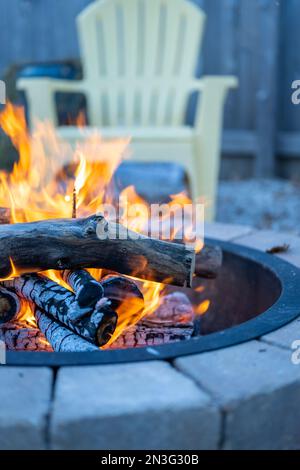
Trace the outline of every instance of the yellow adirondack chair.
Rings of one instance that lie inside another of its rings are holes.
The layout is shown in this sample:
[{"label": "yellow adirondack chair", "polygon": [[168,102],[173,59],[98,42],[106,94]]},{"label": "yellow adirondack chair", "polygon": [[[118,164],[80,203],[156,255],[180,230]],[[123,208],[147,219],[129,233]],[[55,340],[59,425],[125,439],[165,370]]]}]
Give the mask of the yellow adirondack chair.
[{"label": "yellow adirondack chair", "polygon": [[[205,219],[213,219],[220,158],[220,146],[224,101],[229,89],[237,86],[237,79],[232,76],[206,76],[200,79],[194,78],[204,28],[205,14],[188,0],[98,0],[88,6],[77,18],[77,22],[84,76],[83,80],[73,81],[44,78],[26,78],[18,80],[18,88],[26,92],[29,108],[31,125],[35,119],[52,121],[57,127],[57,117],[54,99],[55,92],[82,92],[86,95],[90,128],[86,128],[85,133],[90,134],[92,127],[100,127],[104,138],[130,136],[134,159],[138,161],[172,161],[183,165],[188,175],[194,200],[203,195],[209,203]],[[200,102],[197,108],[194,127],[185,126],[185,115],[189,97],[193,91],[200,92]],[[59,134],[73,143],[85,134],[72,127],[59,127]]]}]

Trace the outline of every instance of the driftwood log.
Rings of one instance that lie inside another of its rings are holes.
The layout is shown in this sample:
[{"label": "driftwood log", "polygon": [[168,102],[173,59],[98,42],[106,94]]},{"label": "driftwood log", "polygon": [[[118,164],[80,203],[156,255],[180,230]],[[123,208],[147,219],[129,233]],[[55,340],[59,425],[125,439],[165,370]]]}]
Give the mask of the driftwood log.
[{"label": "driftwood log", "polygon": [[108,222],[100,214],[86,218],[80,219],[55,219],[20,224],[0,225],[0,238],[2,249],[0,255],[0,278],[8,277],[11,271],[11,259],[22,273],[35,272],[51,269],[60,269],[103,268],[153,281],[171,283],[175,285],[191,287],[195,264],[195,257],[194,250],[182,244],[172,243],[149,238],[130,231],[120,225]]},{"label": "driftwood log", "polygon": [[[211,278],[215,278],[222,264],[222,252],[221,248],[217,246],[213,246],[205,244],[202,250],[198,253],[196,255],[195,273],[198,277]],[[11,212],[9,208],[0,207],[0,224],[10,224],[11,216]],[[19,211],[21,216],[23,210],[16,209],[17,213]]]},{"label": "driftwood log", "polygon": [[51,352],[54,351],[39,328],[35,328],[29,325],[25,322],[9,322],[0,326],[0,339],[5,343],[7,350],[24,351],[34,351]]},{"label": "driftwood log", "polygon": [[17,295],[13,292],[9,291],[4,287],[0,287],[0,325],[4,323],[9,322],[15,318],[16,318],[19,312],[21,307],[21,303]]},{"label": "driftwood log", "polygon": [[153,314],[146,317],[136,324],[125,329],[122,333],[113,343],[109,345],[109,349],[118,349],[153,346],[190,339],[194,331],[194,310],[189,300],[185,294],[178,292],[174,292],[161,298],[160,303],[157,309]]},{"label": "driftwood log", "polygon": [[72,321],[72,309],[77,310],[78,306],[74,294],[45,276],[34,274],[26,275],[2,282],[5,287],[13,290],[21,297],[36,305],[40,309],[50,316],[64,325],[75,333],[100,346],[104,345],[109,340],[115,329],[117,322],[117,316],[110,306],[110,302],[104,298],[99,301],[93,311],[87,310],[87,315],[77,322]]},{"label": "driftwood log", "polygon": [[57,322],[48,316],[39,309],[35,308],[35,316],[37,324],[40,330],[46,337],[55,352],[78,352],[99,351],[98,347],[86,340],[79,336],[75,334],[70,330]]}]

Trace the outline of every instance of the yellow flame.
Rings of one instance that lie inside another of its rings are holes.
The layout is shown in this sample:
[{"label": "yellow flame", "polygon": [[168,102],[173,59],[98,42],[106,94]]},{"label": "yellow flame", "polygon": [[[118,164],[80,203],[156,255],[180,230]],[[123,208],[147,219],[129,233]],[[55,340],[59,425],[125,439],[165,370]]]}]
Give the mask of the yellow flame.
[{"label": "yellow flame", "polygon": [[[19,159],[14,165],[11,174],[0,170],[0,208],[9,208],[10,223],[27,222],[52,218],[70,218],[72,213],[73,190],[76,189],[76,201],[77,217],[81,217],[102,211],[103,204],[114,201],[112,178],[125,154],[130,139],[120,139],[104,141],[99,133],[95,131],[76,143],[75,148],[67,142],[59,138],[53,127],[48,122],[37,122],[32,135],[27,130],[24,109],[8,103],[0,114],[0,125],[18,151]],[[134,187],[130,186],[122,191],[120,201],[122,211],[121,220],[129,229],[147,234],[149,217],[154,215],[159,218],[161,226],[157,235],[163,238],[174,238],[180,229],[177,220],[181,220],[181,207],[192,202],[185,193],[173,195],[168,207],[173,211],[174,223],[171,230],[165,230],[166,218],[163,214],[150,214],[150,207],[136,192]],[[111,341],[115,340],[125,328],[134,324],[146,315],[151,315],[156,309],[165,288],[164,284],[137,281],[144,295],[145,305],[142,311],[139,305],[125,303],[118,311],[119,319],[116,331]],[[25,305],[19,317],[34,324],[34,319],[29,306]],[[44,273],[51,279],[68,288],[57,271],[50,270]],[[11,260],[12,269],[9,278],[22,274]],[[196,308],[202,315],[210,305],[203,303]],[[81,128],[85,123],[83,114],[78,119],[76,124]],[[97,279],[101,278],[102,270],[90,270]],[[203,241],[196,241],[195,250],[202,249]],[[84,132],[83,127],[79,132]]]}]

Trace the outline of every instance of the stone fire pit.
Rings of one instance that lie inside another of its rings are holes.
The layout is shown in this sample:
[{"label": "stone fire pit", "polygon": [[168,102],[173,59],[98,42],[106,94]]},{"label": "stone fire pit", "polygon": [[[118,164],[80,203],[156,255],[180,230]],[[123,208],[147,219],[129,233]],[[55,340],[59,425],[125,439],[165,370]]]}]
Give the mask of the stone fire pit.
[{"label": "stone fire pit", "polygon": [[[294,341],[300,339],[300,318],[279,330],[253,341],[236,346],[192,356],[178,358],[171,362],[155,361],[112,365],[51,368],[16,367],[2,366],[0,370],[0,449],[7,449],[183,449],[291,449],[300,448],[300,365],[293,364],[291,346]],[[206,228],[206,236],[234,242],[258,249],[265,250],[275,245],[290,244],[289,250],[279,256],[300,267],[300,238],[291,235],[279,234],[269,231],[256,231],[249,227],[218,224],[213,224]]]}]

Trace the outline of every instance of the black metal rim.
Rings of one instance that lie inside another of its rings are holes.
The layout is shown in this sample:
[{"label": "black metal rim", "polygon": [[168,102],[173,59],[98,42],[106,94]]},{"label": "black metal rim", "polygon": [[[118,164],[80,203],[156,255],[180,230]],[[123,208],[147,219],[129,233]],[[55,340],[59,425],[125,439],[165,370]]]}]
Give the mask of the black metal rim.
[{"label": "black metal rim", "polygon": [[187,341],[153,347],[119,350],[105,350],[100,352],[74,353],[21,352],[7,351],[7,365],[50,366],[54,367],[105,364],[143,361],[152,360],[169,360],[177,357],[201,353],[234,345],[258,338],[285,325],[300,316],[300,269],[277,257],[257,250],[232,243],[211,239],[206,240],[211,244],[219,244],[223,250],[233,254],[253,261],[262,265],[264,269],[269,269],[277,278],[281,285],[281,294],[276,302],[266,311],[254,318],[246,322],[228,329],[197,338],[193,338]]}]

